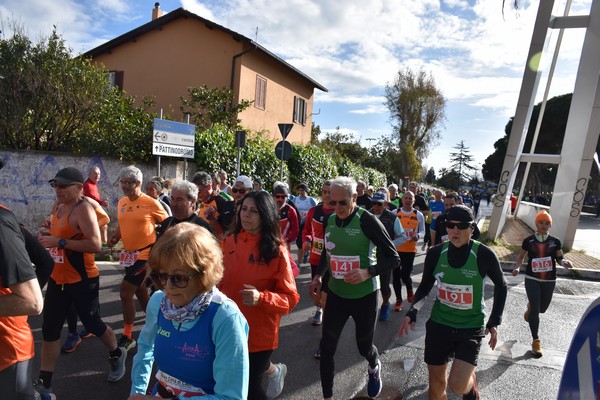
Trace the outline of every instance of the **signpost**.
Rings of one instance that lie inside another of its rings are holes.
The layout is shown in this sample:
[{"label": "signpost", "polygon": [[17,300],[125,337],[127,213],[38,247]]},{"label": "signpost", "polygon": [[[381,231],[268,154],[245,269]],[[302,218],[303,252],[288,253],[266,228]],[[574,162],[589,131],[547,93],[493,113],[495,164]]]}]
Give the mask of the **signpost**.
[{"label": "signpost", "polygon": [[[153,151],[152,155],[158,155],[157,166],[157,175],[160,175],[160,166],[161,156],[180,157],[184,157],[184,179],[186,178],[187,168],[187,158],[194,158],[195,132],[195,126],[193,125],[155,118],[153,129],[153,142],[152,147]],[[162,108],[160,114],[162,118]],[[188,115],[188,123],[189,121],[189,113]]]},{"label": "signpost", "polygon": [[153,139],[153,155],[189,158],[194,158],[195,132],[195,126],[193,125],[155,118],[154,120]]},{"label": "signpost", "polygon": [[283,181],[283,164],[284,160],[288,160],[291,156],[292,152],[292,147],[291,143],[285,140],[289,134],[294,124],[289,124],[279,123],[278,126],[283,139],[282,141],[278,142],[275,149],[275,153],[278,158],[281,159],[280,170],[280,180]]}]

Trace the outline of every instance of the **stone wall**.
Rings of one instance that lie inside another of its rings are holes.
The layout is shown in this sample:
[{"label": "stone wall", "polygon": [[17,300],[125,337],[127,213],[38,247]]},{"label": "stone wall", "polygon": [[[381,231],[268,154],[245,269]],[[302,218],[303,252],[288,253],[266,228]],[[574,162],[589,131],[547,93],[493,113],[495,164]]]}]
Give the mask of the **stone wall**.
[{"label": "stone wall", "polygon": [[[84,157],[58,153],[46,153],[30,151],[10,151],[0,150],[0,157],[5,161],[5,166],[0,172],[0,203],[13,211],[21,222],[35,234],[45,218],[48,217],[55,199],[55,194],[48,181],[54,177],[57,171],[65,167],[75,167],[80,169],[86,178],[90,167],[98,166],[101,172],[101,178],[98,184],[101,196],[109,202],[108,212],[111,219],[109,229],[113,230],[117,223],[116,208],[119,198],[123,195],[118,183],[119,179],[118,174],[121,169],[130,164],[120,160],[106,157]],[[162,157],[160,177],[184,179],[184,162],[179,159]],[[148,179],[158,174],[157,163],[134,164],[142,170],[144,178],[143,189]],[[194,162],[188,162],[186,177],[190,178],[196,170]]]}]

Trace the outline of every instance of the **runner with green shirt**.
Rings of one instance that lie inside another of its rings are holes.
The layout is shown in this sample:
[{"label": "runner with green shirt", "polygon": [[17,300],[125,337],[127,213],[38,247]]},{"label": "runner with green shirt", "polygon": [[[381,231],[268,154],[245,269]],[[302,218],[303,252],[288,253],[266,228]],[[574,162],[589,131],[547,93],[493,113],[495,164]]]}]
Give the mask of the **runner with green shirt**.
[{"label": "runner with green shirt", "polygon": [[[475,223],[472,211],[466,206],[459,205],[448,209],[446,216],[446,228],[448,232],[448,241],[441,245],[433,247],[428,251],[425,261],[422,281],[415,294],[414,301],[399,330],[399,335],[408,334],[408,328],[414,329],[418,310],[422,308],[426,298],[437,281],[436,299],[426,326],[425,351],[424,360],[428,364],[429,378],[428,396],[430,400],[445,399],[447,386],[456,394],[463,395],[463,399],[480,399],[475,373],[482,339],[490,333],[489,346],[494,349],[498,340],[496,327],[500,325],[507,294],[507,286],[496,254],[488,247],[483,244],[471,239]],[[484,280],[487,275],[494,284],[493,306],[486,325],[485,320],[485,311]],[[447,365],[454,358],[448,377]]]},{"label": "runner with green shirt", "polygon": [[331,181],[331,190],[329,206],[334,208],[334,213],[327,220],[325,226],[325,240],[318,271],[311,284],[311,292],[316,299],[320,298],[321,278],[328,269],[331,274],[328,284],[328,298],[325,306],[321,344],[320,373],[324,399],[333,399],[333,385],[335,368],[334,357],[341,333],[347,320],[352,317],[355,323],[357,347],[361,355],[369,362],[367,390],[369,397],[377,397],[382,390],[381,365],[378,352],[373,342],[377,311],[377,297],[380,284],[378,275],[397,267],[399,263],[399,257],[388,233],[380,221],[372,214],[356,205],[357,193],[355,180],[345,177],[339,177]]}]

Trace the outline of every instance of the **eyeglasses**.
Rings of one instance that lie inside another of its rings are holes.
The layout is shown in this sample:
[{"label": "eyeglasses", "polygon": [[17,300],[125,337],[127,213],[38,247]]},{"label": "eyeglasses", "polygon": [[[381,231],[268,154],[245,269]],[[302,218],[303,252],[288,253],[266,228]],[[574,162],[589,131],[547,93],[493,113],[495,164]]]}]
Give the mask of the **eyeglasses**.
[{"label": "eyeglasses", "polygon": [[288,197],[285,195],[274,195],[274,198],[279,199],[285,199]]},{"label": "eyeglasses", "polygon": [[328,205],[333,207],[339,204],[340,206],[344,206],[348,205],[349,201],[350,200],[341,200],[339,201],[331,200],[327,203],[330,204]]},{"label": "eyeglasses", "polygon": [[383,206],[384,203],[382,202],[372,202],[372,205],[375,206]]},{"label": "eyeglasses", "polygon": [[66,184],[62,184],[58,183],[55,181],[54,181],[50,183],[51,187],[57,189],[64,189],[70,186],[76,185],[74,184],[76,183]]},{"label": "eyeglasses", "polygon": [[233,193],[237,193],[244,194],[250,190],[251,189],[243,189],[233,188],[231,190]]},{"label": "eyeglasses", "polygon": [[181,288],[186,288],[188,285],[190,280],[195,276],[199,274],[199,272],[189,276],[185,275],[179,274],[170,275],[166,273],[153,272],[149,275],[152,280],[157,284],[161,286],[165,287],[168,279],[174,287]]},{"label": "eyeglasses", "polygon": [[456,227],[460,230],[464,230],[470,227],[471,227],[472,222],[464,222],[456,223],[448,221],[446,223],[446,229],[453,229]]}]

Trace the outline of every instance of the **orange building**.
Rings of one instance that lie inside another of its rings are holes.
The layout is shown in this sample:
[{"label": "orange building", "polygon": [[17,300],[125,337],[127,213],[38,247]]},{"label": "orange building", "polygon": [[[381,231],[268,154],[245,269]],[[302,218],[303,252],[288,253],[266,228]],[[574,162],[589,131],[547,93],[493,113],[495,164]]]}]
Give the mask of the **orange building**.
[{"label": "orange building", "polygon": [[254,131],[267,131],[273,139],[281,139],[277,123],[294,123],[287,140],[296,143],[307,143],[311,136],[313,101],[315,88],[327,92],[326,88],[249,38],[201,17],[182,8],[164,14],[156,2],[151,21],[83,54],[109,69],[112,82],[129,94],[138,98],[151,97],[156,101],[157,110],[162,108],[176,119],[182,118],[179,96],[188,97],[187,87],[230,88],[234,94],[234,103],[243,100],[253,100],[253,104],[238,116],[243,126]]}]

